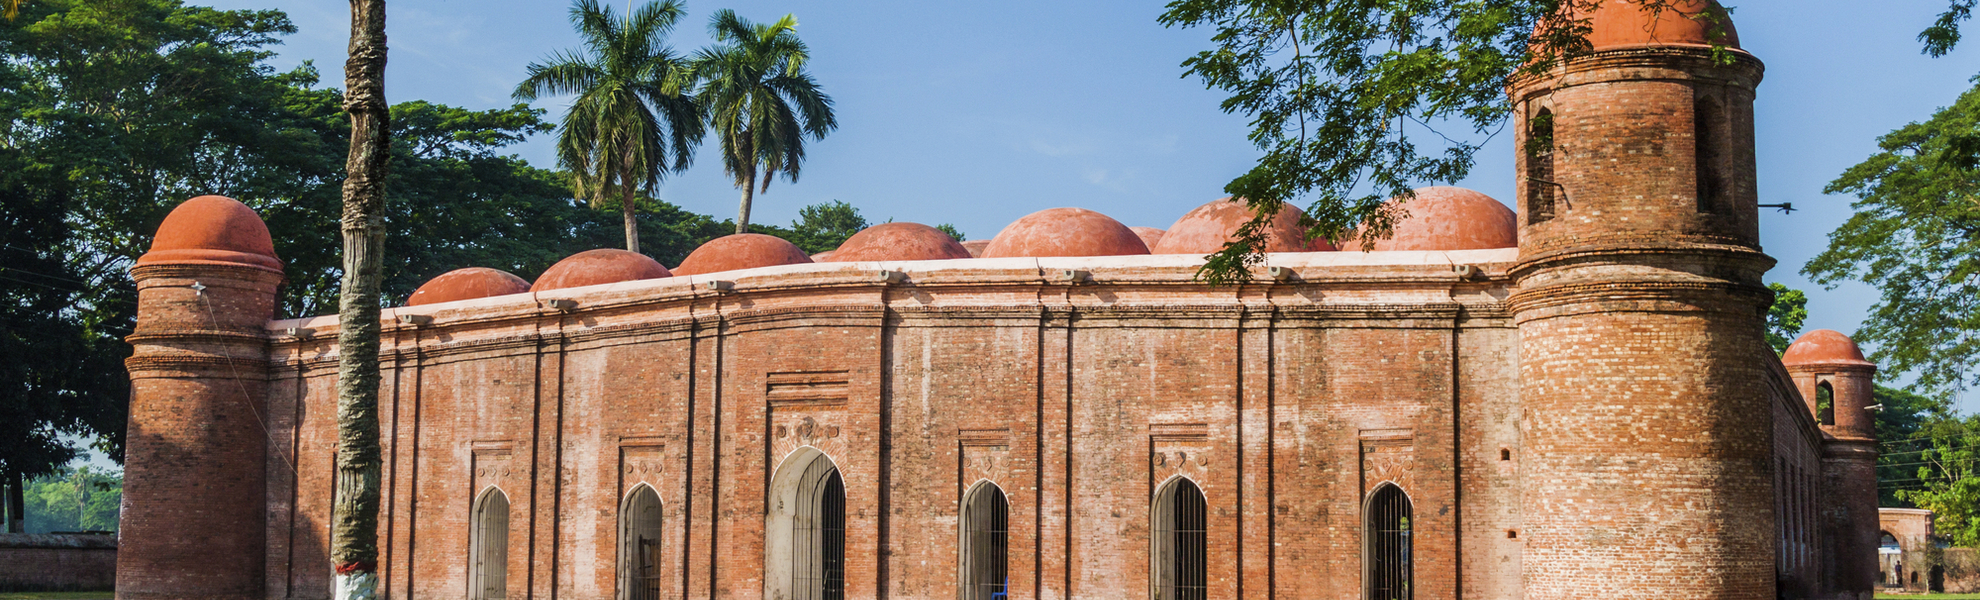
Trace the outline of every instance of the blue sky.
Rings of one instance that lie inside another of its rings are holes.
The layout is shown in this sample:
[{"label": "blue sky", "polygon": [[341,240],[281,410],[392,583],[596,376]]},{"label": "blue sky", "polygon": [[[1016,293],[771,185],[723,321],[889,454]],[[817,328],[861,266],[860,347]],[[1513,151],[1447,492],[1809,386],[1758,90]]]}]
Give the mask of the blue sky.
[{"label": "blue sky", "polygon": [[[1245,141],[1246,121],[1218,110],[1221,95],[1181,76],[1180,61],[1208,45],[1208,31],[1167,29],[1157,23],[1161,2],[987,2],[746,0],[695,1],[674,40],[683,51],[706,44],[705,20],[720,7],[763,22],[793,12],[812,51],[814,75],[836,100],[841,130],[814,144],[800,183],[779,182],[757,200],[755,222],[788,223],[802,206],[837,199],[856,205],[871,219],[955,224],[971,238],[986,238],[1023,214],[1050,207],[1079,206],[1104,212],[1126,223],[1164,228],[1189,209],[1220,196],[1222,185],[1248,168],[1258,153]],[[1756,109],[1760,189],[1764,203],[1793,202],[1800,212],[1763,215],[1764,248],[1781,262],[1769,279],[1808,290],[1811,327],[1853,331],[1877,296],[1861,285],[1822,291],[1796,273],[1849,213],[1849,198],[1822,195],[1824,184],[1873,152],[1876,137],[1950,103],[1980,70],[1979,40],[1942,59],[1924,58],[1914,37],[1946,4],[1944,0],[1883,0],[1870,9],[1859,0],[1730,0],[1744,47],[1768,64]],[[505,106],[526,65],[577,43],[566,17],[569,4],[554,0],[391,0],[388,21],[391,49],[387,94],[393,102],[421,99],[477,109]],[[281,8],[302,30],[279,49],[278,68],[313,59],[329,84],[340,85],[348,22],[347,0],[218,0],[221,8]],[[717,218],[733,216],[738,194],[722,174],[711,148],[705,147],[693,169],[664,183],[660,197]],[[1506,201],[1514,185],[1509,135],[1490,143],[1465,185]],[[549,135],[519,146],[518,154],[541,167],[554,164]],[[564,98],[536,103],[561,117]]]}]

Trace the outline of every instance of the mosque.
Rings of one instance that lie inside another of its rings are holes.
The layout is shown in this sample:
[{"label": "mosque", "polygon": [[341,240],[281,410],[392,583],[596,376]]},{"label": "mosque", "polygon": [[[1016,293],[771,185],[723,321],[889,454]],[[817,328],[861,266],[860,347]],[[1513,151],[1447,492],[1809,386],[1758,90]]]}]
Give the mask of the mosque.
[{"label": "mosque", "polygon": [[[1459,188],[1422,188],[1393,236],[1366,252],[1306,241],[1289,214],[1278,219],[1252,283],[1213,288],[1195,272],[1247,216],[1240,204],[1218,200],[1187,213],[1166,230],[1133,229],[1097,212],[1059,207],[1027,215],[985,243],[960,243],[922,224],[879,224],[818,257],[769,236],[737,235],[709,241],[672,269],[638,254],[601,249],[572,256],[530,282],[493,269],[464,269],[437,277],[383,316],[381,594],[387,598],[544,599],[1416,599],[1868,599],[1879,573],[1871,362],[1841,333],[1810,332],[1778,359],[1763,339],[1770,259],[1759,247],[1752,105],[1763,64],[1695,19],[1612,0],[1592,15],[1594,52],[1510,87],[1520,126],[1516,208]],[[262,220],[238,201],[206,195],[178,206],[132,271],[140,296],[117,596],[137,600],[327,598],[338,317],[272,320],[282,269]],[[1714,59],[1710,40],[1726,41],[1729,62]]]}]

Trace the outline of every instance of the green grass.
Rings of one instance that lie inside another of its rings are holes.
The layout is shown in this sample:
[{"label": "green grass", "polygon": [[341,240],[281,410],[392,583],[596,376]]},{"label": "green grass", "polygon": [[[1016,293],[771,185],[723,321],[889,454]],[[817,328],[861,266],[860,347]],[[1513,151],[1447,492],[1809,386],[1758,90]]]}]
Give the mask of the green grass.
[{"label": "green grass", "polygon": [[107,591],[99,591],[97,592],[0,592],[0,600],[111,600],[115,593]]},{"label": "green grass", "polygon": [[[1874,596],[1879,600],[1889,599],[1894,600],[1980,600],[1980,594],[1887,594],[1879,593]],[[5,596],[0,596],[0,600],[6,600]]]}]

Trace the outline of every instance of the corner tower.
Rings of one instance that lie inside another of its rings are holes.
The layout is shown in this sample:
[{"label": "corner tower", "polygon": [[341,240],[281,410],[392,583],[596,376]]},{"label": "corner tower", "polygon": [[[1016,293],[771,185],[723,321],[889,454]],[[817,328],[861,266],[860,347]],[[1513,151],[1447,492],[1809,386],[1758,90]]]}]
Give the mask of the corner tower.
[{"label": "corner tower", "polygon": [[1656,598],[1768,600],[1775,599],[1770,428],[1763,316],[1771,296],[1760,279],[1774,261],[1759,251],[1751,108],[1763,64],[1743,50],[1723,9],[1709,0],[1678,0],[1675,9],[1652,11],[1631,0],[1606,0],[1589,15],[1591,52],[1566,58],[1546,76],[1520,79],[1511,88],[1518,128],[1520,256],[1510,301],[1521,336],[1524,550],[1522,572],[1527,599]]},{"label": "corner tower", "polygon": [[118,599],[257,599],[264,597],[268,446],[265,398],[268,352],[265,331],[283,275],[265,224],[252,209],[230,198],[203,195],[180,204],[163,222],[150,250],[131,269],[140,294],[136,328],[128,339],[135,351],[125,364],[133,380],[116,589]]},{"label": "corner tower", "polygon": [[1832,580],[1823,582],[1830,589],[1866,598],[1872,594],[1878,577],[1877,547],[1880,538],[1876,466],[1879,450],[1873,414],[1875,365],[1866,360],[1853,340],[1834,330],[1816,330],[1799,337],[1787,350],[1781,360],[1825,435],[1821,444],[1825,496],[1831,498],[1822,517],[1822,535],[1831,563],[1820,570]]}]

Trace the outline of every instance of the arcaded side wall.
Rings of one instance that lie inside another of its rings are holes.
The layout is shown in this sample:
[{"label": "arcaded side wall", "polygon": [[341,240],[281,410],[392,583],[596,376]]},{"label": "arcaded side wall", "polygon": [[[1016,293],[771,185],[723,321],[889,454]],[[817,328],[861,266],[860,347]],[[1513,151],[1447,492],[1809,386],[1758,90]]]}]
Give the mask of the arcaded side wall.
[{"label": "arcaded side wall", "polygon": [[[498,487],[510,500],[509,597],[613,597],[620,498],[641,482],[657,490],[665,506],[665,597],[761,598],[766,489],[782,458],[805,445],[819,449],[842,469],[847,491],[848,597],[955,598],[958,503],[971,484],[989,480],[1009,494],[1011,599],[1148,596],[1150,495],[1167,479],[1185,476],[1200,485],[1209,505],[1208,568],[1211,597],[1360,598],[1364,494],[1386,481],[1398,483],[1414,503],[1416,598],[1517,597],[1519,582],[1517,336],[1503,310],[1505,252],[1274,254],[1299,280],[1215,289],[1191,281],[1194,257],[986,260],[786,267],[397,309],[435,317],[430,325],[388,325],[382,403],[386,453],[383,577],[394,597],[464,597],[471,506],[478,493]],[[279,446],[270,456],[269,598],[324,595],[333,426],[334,318],[278,322],[270,402]],[[1469,281],[1451,269],[1452,264],[1483,264],[1490,277]],[[551,295],[579,301],[573,313],[547,307]],[[1074,284],[1062,277],[1065,269],[1087,270],[1092,281]],[[906,283],[884,283],[881,269],[906,271]],[[733,279],[733,293],[708,289],[715,279]]]},{"label": "arcaded side wall", "polygon": [[1768,399],[1773,411],[1774,504],[1776,571],[1779,586],[1792,598],[1810,597],[1826,587],[1821,579],[1826,573],[1828,543],[1822,538],[1821,501],[1829,497],[1824,491],[1822,452],[1822,435],[1813,417],[1784,370],[1776,366],[1767,379]]}]

